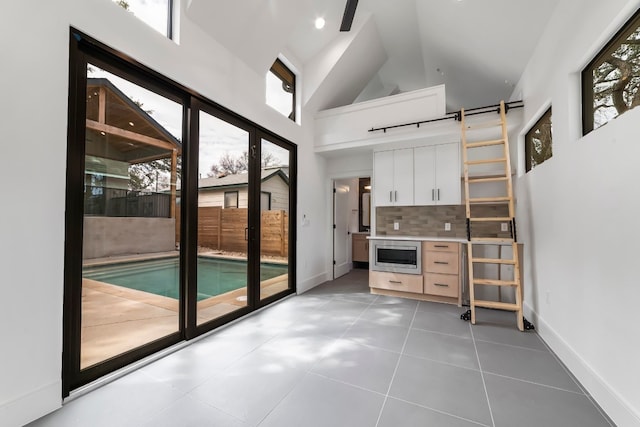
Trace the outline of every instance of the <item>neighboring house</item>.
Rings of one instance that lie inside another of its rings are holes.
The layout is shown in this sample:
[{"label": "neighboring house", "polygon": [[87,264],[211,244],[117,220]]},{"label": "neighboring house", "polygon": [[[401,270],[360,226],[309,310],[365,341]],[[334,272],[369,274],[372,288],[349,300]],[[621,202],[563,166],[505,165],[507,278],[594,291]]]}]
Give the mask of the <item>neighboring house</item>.
[{"label": "neighboring house", "polygon": [[[214,177],[199,179],[199,199],[198,206],[203,207],[221,206],[225,208],[246,208],[248,199],[248,173],[241,173],[218,178]],[[263,168],[261,176],[261,210],[281,210],[288,211],[289,203],[289,180],[286,173],[288,168]]]}]

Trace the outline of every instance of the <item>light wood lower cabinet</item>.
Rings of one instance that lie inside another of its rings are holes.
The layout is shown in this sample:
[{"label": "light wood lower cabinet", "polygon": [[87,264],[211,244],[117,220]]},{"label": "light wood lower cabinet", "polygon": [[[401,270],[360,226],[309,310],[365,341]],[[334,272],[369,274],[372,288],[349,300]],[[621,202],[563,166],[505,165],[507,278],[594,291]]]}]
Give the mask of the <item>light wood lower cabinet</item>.
[{"label": "light wood lower cabinet", "polygon": [[433,296],[434,300],[444,302],[455,303],[460,306],[461,304],[461,282],[460,278],[461,272],[461,247],[460,243],[454,242],[423,242],[422,251],[422,257],[424,281],[424,294]]},{"label": "light wood lower cabinet", "polygon": [[423,293],[423,276],[421,275],[403,274],[386,272],[370,271],[369,278],[370,287],[374,288],[390,290],[400,292],[419,293]]},{"label": "light wood lower cabinet", "polygon": [[355,262],[369,262],[369,240],[367,240],[368,234],[352,234],[352,260]]},{"label": "light wood lower cabinet", "polygon": [[369,271],[369,283],[372,293],[384,295],[447,303],[461,305],[462,301],[461,288],[461,244],[457,242],[422,242],[422,268],[423,274],[417,275]]}]

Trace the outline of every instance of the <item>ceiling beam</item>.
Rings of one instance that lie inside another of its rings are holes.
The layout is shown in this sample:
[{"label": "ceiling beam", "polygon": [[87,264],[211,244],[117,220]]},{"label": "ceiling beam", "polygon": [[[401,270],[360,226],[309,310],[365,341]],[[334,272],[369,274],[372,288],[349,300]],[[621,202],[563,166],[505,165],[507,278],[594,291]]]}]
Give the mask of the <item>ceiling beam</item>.
[{"label": "ceiling beam", "polygon": [[158,139],[126,130],[113,126],[87,119],[86,124],[87,128],[107,134],[117,136],[144,144],[172,151],[177,148],[174,144]]},{"label": "ceiling beam", "polygon": [[347,0],[345,9],[340,29],[341,32],[346,32],[350,31],[353,21],[355,14],[358,0]]}]

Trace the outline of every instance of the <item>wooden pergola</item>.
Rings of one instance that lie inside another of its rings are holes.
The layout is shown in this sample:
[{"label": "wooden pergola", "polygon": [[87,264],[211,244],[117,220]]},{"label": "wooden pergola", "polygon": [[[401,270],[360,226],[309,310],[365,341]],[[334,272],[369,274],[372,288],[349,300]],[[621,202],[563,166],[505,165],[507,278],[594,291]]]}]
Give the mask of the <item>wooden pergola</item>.
[{"label": "wooden pergola", "polygon": [[176,218],[176,195],[177,165],[178,157],[182,151],[181,143],[137,104],[121,91],[106,78],[88,78],[87,83],[86,144],[86,154],[98,157],[135,164],[145,163],[156,160],[170,159],[170,218]]}]

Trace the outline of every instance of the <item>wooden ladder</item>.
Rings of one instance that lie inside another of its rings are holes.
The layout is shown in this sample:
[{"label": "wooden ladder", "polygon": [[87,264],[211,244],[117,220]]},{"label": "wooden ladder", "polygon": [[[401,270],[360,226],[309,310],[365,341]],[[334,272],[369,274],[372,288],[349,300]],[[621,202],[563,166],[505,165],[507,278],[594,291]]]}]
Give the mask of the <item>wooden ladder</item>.
[{"label": "wooden ladder", "polygon": [[[476,320],[476,307],[491,308],[516,312],[517,328],[521,331],[530,325],[523,317],[521,280],[516,231],[515,216],[505,103],[501,100],[499,109],[500,119],[487,122],[467,124],[464,109],[460,110],[461,134],[463,150],[465,199],[468,243],[467,242],[470,305],[470,310],[461,316],[465,320],[470,320],[473,325]],[[504,265],[513,266],[513,280],[496,279],[479,278],[474,275],[474,265],[497,265],[499,270]],[[483,183],[504,183],[504,192],[497,196],[470,198],[470,187],[481,190]],[[497,247],[500,255],[504,246],[512,246],[512,259],[503,259],[499,254],[497,258],[475,255],[486,245]],[[498,287],[499,301],[483,300],[475,299],[475,285]],[[508,205],[508,214],[478,214],[471,206],[482,205]],[[499,163],[501,171],[498,175],[470,175],[469,171],[478,165],[488,165]],[[500,301],[503,287],[515,288],[515,303]],[[497,129],[501,130],[500,136],[492,135],[493,139],[483,139],[479,136],[474,138],[474,131],[482,130],[482,137],[491,132],[492,127],[498,133]],[[491,151],[495,153],[498,149],[488,150],[484,147],[502,146],[501,154],[482,158],[483,152]],[[509,223],[510,236],[500,237],[499,229],[501,223]],[[477,154],[470,160],[469,152],[474,149]],[[472,137],[473,142],[468,142],[468,134]]]}]

